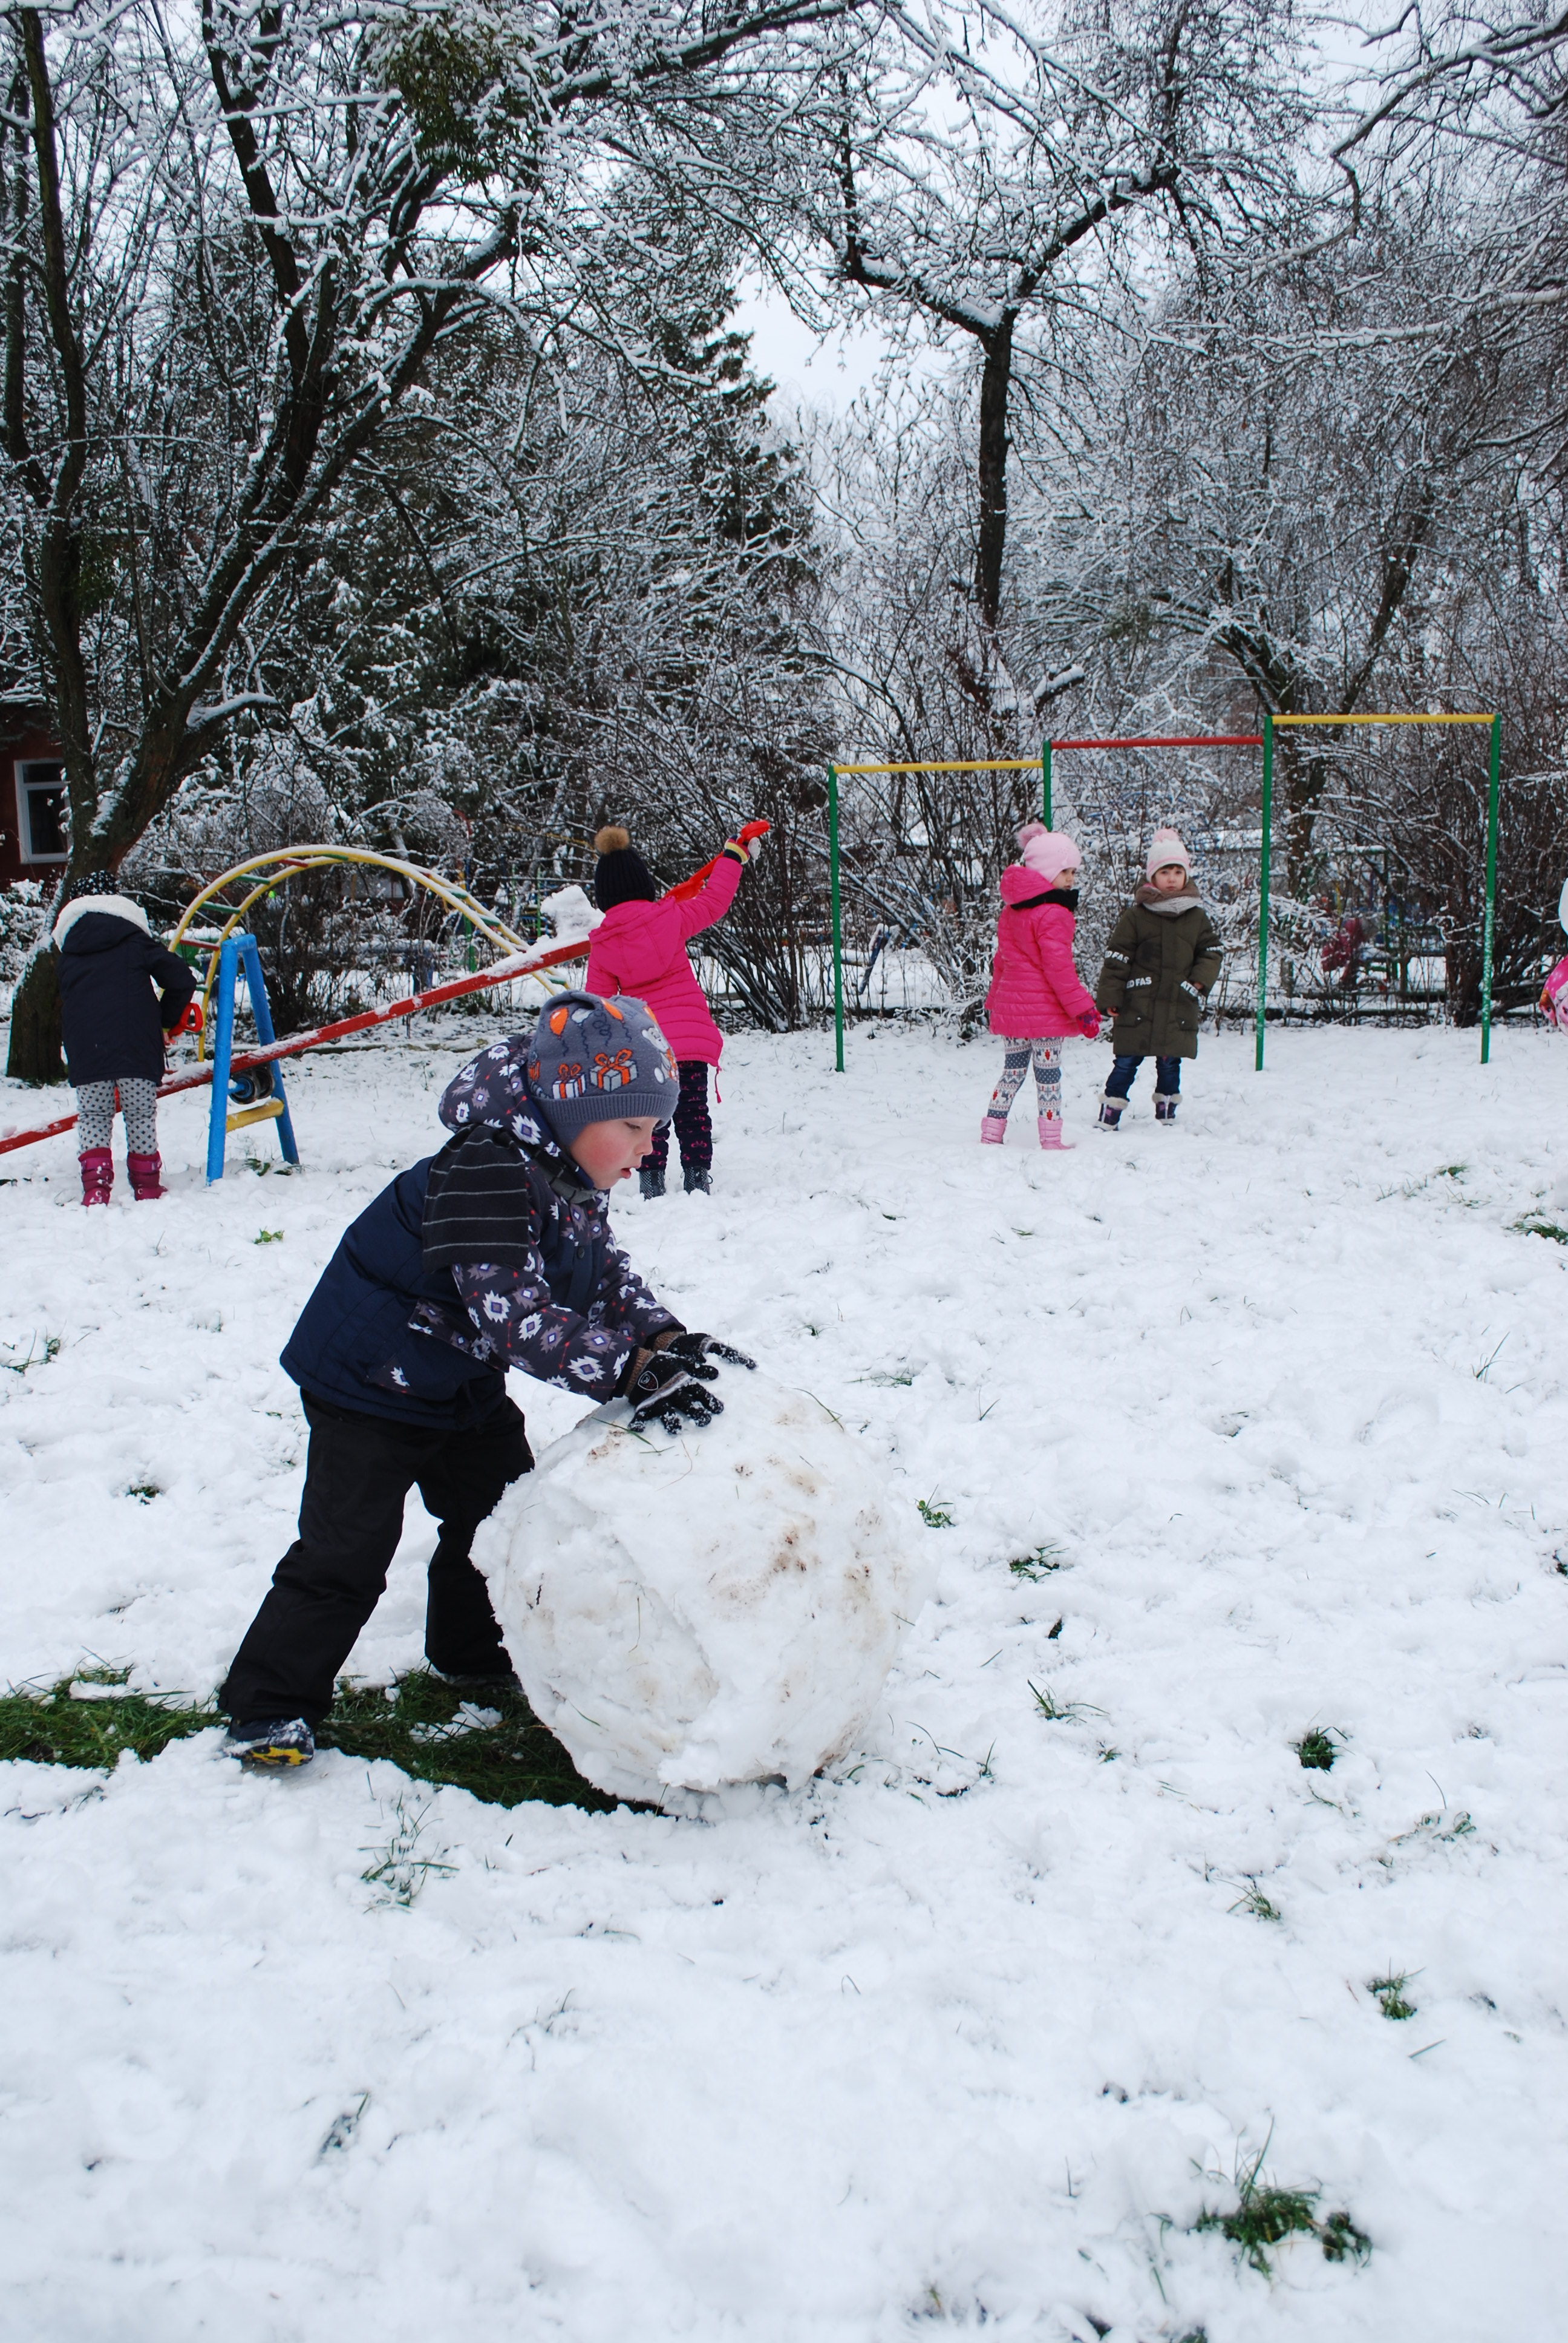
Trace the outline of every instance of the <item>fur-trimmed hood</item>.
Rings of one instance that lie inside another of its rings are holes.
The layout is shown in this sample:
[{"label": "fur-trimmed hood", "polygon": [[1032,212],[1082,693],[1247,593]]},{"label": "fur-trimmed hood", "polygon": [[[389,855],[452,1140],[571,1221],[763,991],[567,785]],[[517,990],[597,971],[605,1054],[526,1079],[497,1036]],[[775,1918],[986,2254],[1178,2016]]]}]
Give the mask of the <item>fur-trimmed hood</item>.
[{"label": "fur-trimmed hood", "polygon": [[82,896],[69,902],[62,910],[52,930],[52,940],[56,948],[62,947],[72,929],[84,917],[90,914],[100,914],[125,921],[137,929],[145,936],[151,936],[147,915],[132,899],[115,894]]},{"label": "fur-trimmed hood", "polygon": [[1195,909],[1203,910],[1207,908],[1198,889],[1190,881],[1175,894],[1163,892],[1147,881],[1135,890],[1134,901],[1141,909],[1164,916],[1174,917]]}]

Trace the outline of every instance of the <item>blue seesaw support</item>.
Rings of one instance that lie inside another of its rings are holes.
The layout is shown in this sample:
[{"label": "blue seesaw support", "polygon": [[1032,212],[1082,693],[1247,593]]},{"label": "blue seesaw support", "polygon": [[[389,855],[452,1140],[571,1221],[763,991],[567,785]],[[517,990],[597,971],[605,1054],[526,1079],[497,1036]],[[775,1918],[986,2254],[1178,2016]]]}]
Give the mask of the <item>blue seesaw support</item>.
[{"label": "blue seesaw support", "polygon": [[297,1167],[299,1157],[278,1061],[256,1070],[257,1079],[266,1081],[269,1094],[238,1112],[230,1113],[230,1076],[237,980],[243,974],[259,1041],[265,1045],[276,1039],[256,940],[248,933],[239,933],[226,938],[220,947],[212,1054],[213,1074],[206,1172],[209,1185],[224,1177],[226,1133],[265,1121],[276,1121],[283,1160]]}]

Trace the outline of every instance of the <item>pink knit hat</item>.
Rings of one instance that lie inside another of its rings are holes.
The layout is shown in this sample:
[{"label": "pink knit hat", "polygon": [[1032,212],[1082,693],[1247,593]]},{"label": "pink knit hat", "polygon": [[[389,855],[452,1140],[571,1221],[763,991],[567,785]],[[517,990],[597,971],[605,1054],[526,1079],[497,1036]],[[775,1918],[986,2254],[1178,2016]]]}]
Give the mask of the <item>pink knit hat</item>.
[{"label": "pink knit hat", "polygon": [[1190,877],[1191,866],[1191,859],[1178,832],[1170,828],[1160,828],[1153,833],[1146,866],[1146,880],[1151,882],[1158,869],[1178,863]]},{"label": "pink knit hat", "polygon": [[1048,880],[1053,880],[1081,867],[1081,856],[1077,847],[1065,835],[1049,830],[1040,821],[1032,821],[1020,827],[1016,833],[1022,864]]}]

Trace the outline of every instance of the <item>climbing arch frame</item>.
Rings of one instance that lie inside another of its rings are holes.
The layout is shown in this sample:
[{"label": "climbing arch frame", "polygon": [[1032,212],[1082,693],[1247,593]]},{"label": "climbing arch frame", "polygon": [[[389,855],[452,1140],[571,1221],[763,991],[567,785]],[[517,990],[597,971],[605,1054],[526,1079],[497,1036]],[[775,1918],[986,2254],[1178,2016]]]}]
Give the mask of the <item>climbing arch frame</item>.
[{"label": "climbing arch frame", "polygon": [[[206,906],[216,902],[226,917],[216,940],[204,939],[199,948],[209,955],[203,993],[204,1022],[207,1022],[211,994],[216,982],[223,943],[242,930],[252,908],[290,880],[317,870],[367,868],[388,872],[433,898],[459,917],[504,960],[529,951],[529,945],[475,899],[466,886],[409,861],[365,850],[324,844],[308,844],[257,855],[228,870],[202,889],[186,908],[168,941],[177,951]],[[223,900],[230,887],[244,886],[243,899],[236,907]],[[205,1055],[205,1038],[198,1045],[198,1055]]]}]

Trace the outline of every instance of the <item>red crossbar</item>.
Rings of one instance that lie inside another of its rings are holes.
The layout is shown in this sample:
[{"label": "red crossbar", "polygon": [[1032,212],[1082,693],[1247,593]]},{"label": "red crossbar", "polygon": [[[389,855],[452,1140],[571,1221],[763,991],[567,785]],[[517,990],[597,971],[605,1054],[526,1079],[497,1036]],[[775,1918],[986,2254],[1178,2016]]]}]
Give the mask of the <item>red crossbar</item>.
[{"label": "red crossbar", "polygon": [[1228,736],[1158,736],[1098,739],[1054,739],[1048,743],[1051,750],[1117,748],[1191,748],[1212,746],[1262,746],[1262,735]]},{"label": "red crossbar", "polygon": [[[586,956],[590,947],[586,939],[545,952],[518,955],[487,970],[404,999],[232,1057],[231,1074],[309,1050],[483,989]],[[0,1135],[0,1154],[71,1130],[78,1120],[73,1113],[35,1128]],[[160,1098],[211,1084],[213,1069],[210,1062],[183,1073],[166,1077],[157,1092]]]}]

